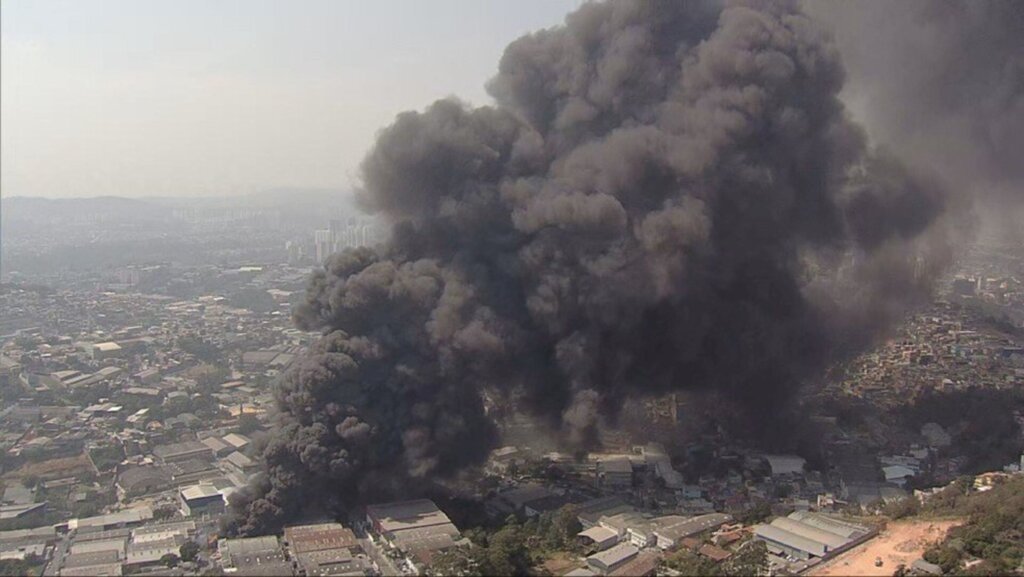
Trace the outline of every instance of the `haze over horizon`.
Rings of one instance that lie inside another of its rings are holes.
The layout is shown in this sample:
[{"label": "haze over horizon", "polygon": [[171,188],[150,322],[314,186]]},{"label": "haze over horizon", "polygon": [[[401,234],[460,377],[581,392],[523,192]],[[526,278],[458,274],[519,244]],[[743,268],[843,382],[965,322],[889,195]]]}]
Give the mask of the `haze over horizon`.
[{"label": "haze over horizon", "polygon": [[303,3],[301,11],[270,1],[144,3],[3,0],[0,30],[2,83],[0,114],[0,193],[4,196],[82,197],[227,196],[280,187],[343,189],[353,186],[358,165],[380,131],[397,113],[453,95],[477,106],[491,102],[484,88],[504,47],[522,33],[559,24],[579,0],[538,1],[490,4],[452,0],[425,5],[389,2],[366,4],[315,1]]},{"label": "haze over horizon", "polygon": [[843,0],[451,0],[357,3],[352,0],[0,0],[0,575],[562,576],[793,575],[1024,575],[1024,162],[1024,0],[908,0],[884,4]]}]

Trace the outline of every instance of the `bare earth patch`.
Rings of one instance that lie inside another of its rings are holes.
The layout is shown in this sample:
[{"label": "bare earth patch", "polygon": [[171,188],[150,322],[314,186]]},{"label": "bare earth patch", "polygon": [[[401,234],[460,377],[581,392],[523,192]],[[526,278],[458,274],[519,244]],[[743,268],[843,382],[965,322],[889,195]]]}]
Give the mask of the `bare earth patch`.
[{"label": "bare earth patch", "polygon": [[[916,520],[893,522],[877,537],[853,549],[842,554],[838,557],[814,568],[806,574],[814,576],[891,576],[898,565],[903,564],[908,566],[915,560],[919,558],[930,545],[944,538],[950,528],[963,524],[961,520]],[[882,567],[875,567],[876,558],[881,558],[883,562]]]},{"label": "bare earth patch", "polygon": [[45,479],[53,479],[66,476],[71,476],[80,471],[92,471],[92,467],[88,459],[84,454],[75,456],[55,459],[34,463],[27,463],[18,469],[2,475],[4,479],[23,479],[30,476],[34,476]]},{"label": "bare earth patch", "polygon": [[545,561],[541,566],[544,569],[551,575],[563,575],[582,565],[578,557],[572,555],[565,552],[559,552],[554,555]]}]

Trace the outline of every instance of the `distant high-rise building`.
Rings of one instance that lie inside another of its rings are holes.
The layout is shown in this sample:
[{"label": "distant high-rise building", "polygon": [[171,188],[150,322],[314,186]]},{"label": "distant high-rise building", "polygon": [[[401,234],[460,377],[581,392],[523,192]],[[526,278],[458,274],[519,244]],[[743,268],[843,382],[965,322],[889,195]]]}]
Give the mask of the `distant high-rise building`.
[{"label": "distant high-rise building", "polygon": [[287,252],[287,261],[289,265],[296,265],[301,263],[305,256],[302,243],[295,241],[287,241],[285,244],[285,248]]},{"label": "distant high-rise building", "polygon": [[314,231],[316,259],[318,263],[323,263],[327,256],[335,252],[339,252],[347,248],[354,248],[374,245],[376,241],[374,225],[360,218],[352,217],[345,220],[337,219],[330,220],[328,229]]},{"label": "distant high-rise building", "polygon": [[119,269],[116,273],[117,278],[120,283],[125,285],[132,286],[138,285],[140,281],[140,270],[133,268],[126,268],[124,269]]},{"label": "distant high-rise building", "polygon": [[328,229],[329,230],[318,230],[314,232],[315,254],[317,263],[323,263],[326,259],[328,255],[334,252],[334,247],[332,231]]}]

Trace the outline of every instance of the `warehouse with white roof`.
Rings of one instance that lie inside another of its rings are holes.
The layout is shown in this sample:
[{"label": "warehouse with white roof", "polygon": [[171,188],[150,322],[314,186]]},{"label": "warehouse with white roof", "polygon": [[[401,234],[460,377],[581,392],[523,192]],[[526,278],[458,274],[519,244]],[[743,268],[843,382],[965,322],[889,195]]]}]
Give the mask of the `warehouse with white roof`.
[{"label": "warehouse with white roof", "polygon": [[871,529],[813,512],[801,511],[774,520],[769,524],[758,525],[754,529],[755,538],[764,542],[771,553],[786,557],[805,560],[814,557],[823,558],[849,548],[876,534]]}]

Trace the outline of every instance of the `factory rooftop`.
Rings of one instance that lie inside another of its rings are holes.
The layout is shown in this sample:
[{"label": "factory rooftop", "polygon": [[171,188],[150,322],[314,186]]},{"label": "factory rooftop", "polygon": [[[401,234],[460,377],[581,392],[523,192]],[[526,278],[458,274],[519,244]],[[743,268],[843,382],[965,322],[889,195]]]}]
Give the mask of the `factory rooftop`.
[{"label": "factory rooftop", "polygon": [[416,529],[451,524],[450,518],[430,500],[421,499],[415,500],[367,506],[367,517],[381,532],[388,533],[411,529]]},{"label": "factory rooftop", "polygon": [[804,512],[795,512],[788,516],[775,519],[769,524],[756,526],[754,530],[755,537],[765,542],[770,552],[786,556],[807,559],[811,557],[824,557],[850,546],[871,533],[868,528],[841,521],[818,513]]}]

